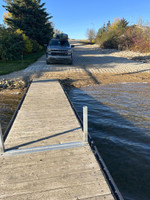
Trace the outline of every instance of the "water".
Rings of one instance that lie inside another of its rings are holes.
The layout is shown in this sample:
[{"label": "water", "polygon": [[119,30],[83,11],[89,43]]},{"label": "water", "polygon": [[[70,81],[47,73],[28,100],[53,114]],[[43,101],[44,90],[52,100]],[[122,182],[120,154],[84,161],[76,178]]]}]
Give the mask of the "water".
[{"label": "water", "polygon": [[128,83],[124,84],[111,84],[99,86],[80,88],[81,89],[74,88],[67,91],[77,111],[82,119],[82,106],[87,105],[89,109],[89,131],[97,146],[99,151],[125,200],[150,200],[150,109],[150,84],[146,83]]}]

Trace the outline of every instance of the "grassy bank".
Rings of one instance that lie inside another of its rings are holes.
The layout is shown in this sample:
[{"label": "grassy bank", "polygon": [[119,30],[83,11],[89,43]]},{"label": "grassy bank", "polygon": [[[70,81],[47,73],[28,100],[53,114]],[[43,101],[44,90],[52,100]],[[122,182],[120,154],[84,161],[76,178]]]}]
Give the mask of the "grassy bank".
[{"label": "grassy bank", "polygon": [[24,69],[29,66],[29,65],[33,63],[45,53],[45,51],[40,52],[26,55],[24,55],[23,62],[23,64],[21,58],[19,60],[11,61],[1,61],[0,59],[0,75],[3,75],[8,74],[12,72],[17,71]]}]

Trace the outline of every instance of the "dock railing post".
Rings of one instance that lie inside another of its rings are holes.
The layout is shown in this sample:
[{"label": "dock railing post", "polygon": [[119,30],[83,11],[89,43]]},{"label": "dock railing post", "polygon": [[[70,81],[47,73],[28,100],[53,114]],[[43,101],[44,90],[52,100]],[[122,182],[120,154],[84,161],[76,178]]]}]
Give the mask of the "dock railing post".
[{"label": "dock railing post", "polygon": [[84,142],[88,142],[88,108],[89,107],[85,106],[83,108],[83,140]]},{"label": "dock railing post", "polygon": [[4,144],[2,132],[1,122],[0,125],[0,153],[4,153],[5,149],[4,148]]}]

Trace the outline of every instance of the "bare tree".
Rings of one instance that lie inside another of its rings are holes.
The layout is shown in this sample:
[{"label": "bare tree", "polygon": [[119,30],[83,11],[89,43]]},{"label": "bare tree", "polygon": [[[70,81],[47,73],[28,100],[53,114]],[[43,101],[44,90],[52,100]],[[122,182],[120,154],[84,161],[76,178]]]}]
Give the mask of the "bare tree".
[{"label": "bare tree", "polygon": [[92,42],[94,39],[95,41],[96,36],[96,33],[94,29],[87,29],[86,35],[89,41]]},{"label": "bare tree", "polygon": [[137,25],[142,26],[144,25],[144,21],[143,20],[140,16],[137,20]]},{"label": "bare tree", "polygon": [[58,33],[59,34],[64,33],[58,29],[54,29],[54,32],[53,37],[56,37]]},{"label": "bare tree", "polygon": [[150,26],[150,21],[146,21],[146,23],[140,16],[137,20],[137,25],[142,26]]},{"label": "bare tree", "polygon": [[54,33],[57,34],[59,34],[63,32],[57,29],[54,29]]}]

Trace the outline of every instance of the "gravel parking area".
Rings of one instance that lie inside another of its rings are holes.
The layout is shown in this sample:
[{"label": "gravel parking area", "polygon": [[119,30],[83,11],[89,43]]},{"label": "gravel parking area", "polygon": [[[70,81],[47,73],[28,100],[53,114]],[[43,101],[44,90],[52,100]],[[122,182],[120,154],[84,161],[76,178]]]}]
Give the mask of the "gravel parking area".
[{"label": "gravel parking area", "polygon": [[[150,54],[143,54],[134,52],[126,51],[119,51],[112,49],[102,49],[95,45],[83,45],[75,40],[70,42],[75,45],[73,52],[73,65],[58,64],[54,64],[48,65],[46,63],[45,55],[41,57],[38,61],[31,65],[27,68],[18,72],[14,72],[8,75],[0,76],[0,81],[4,79],[14,80],[15,79],[19,80],[27,77],[31,79],[35,77],[52,78],[63,79],[67,80],[74,79],[72,85],[78,86],[82,85],[93,84],[117,82],[150,82],[150,62],[149,60]],[[79,83],[76,85],[77,81]]]}]

